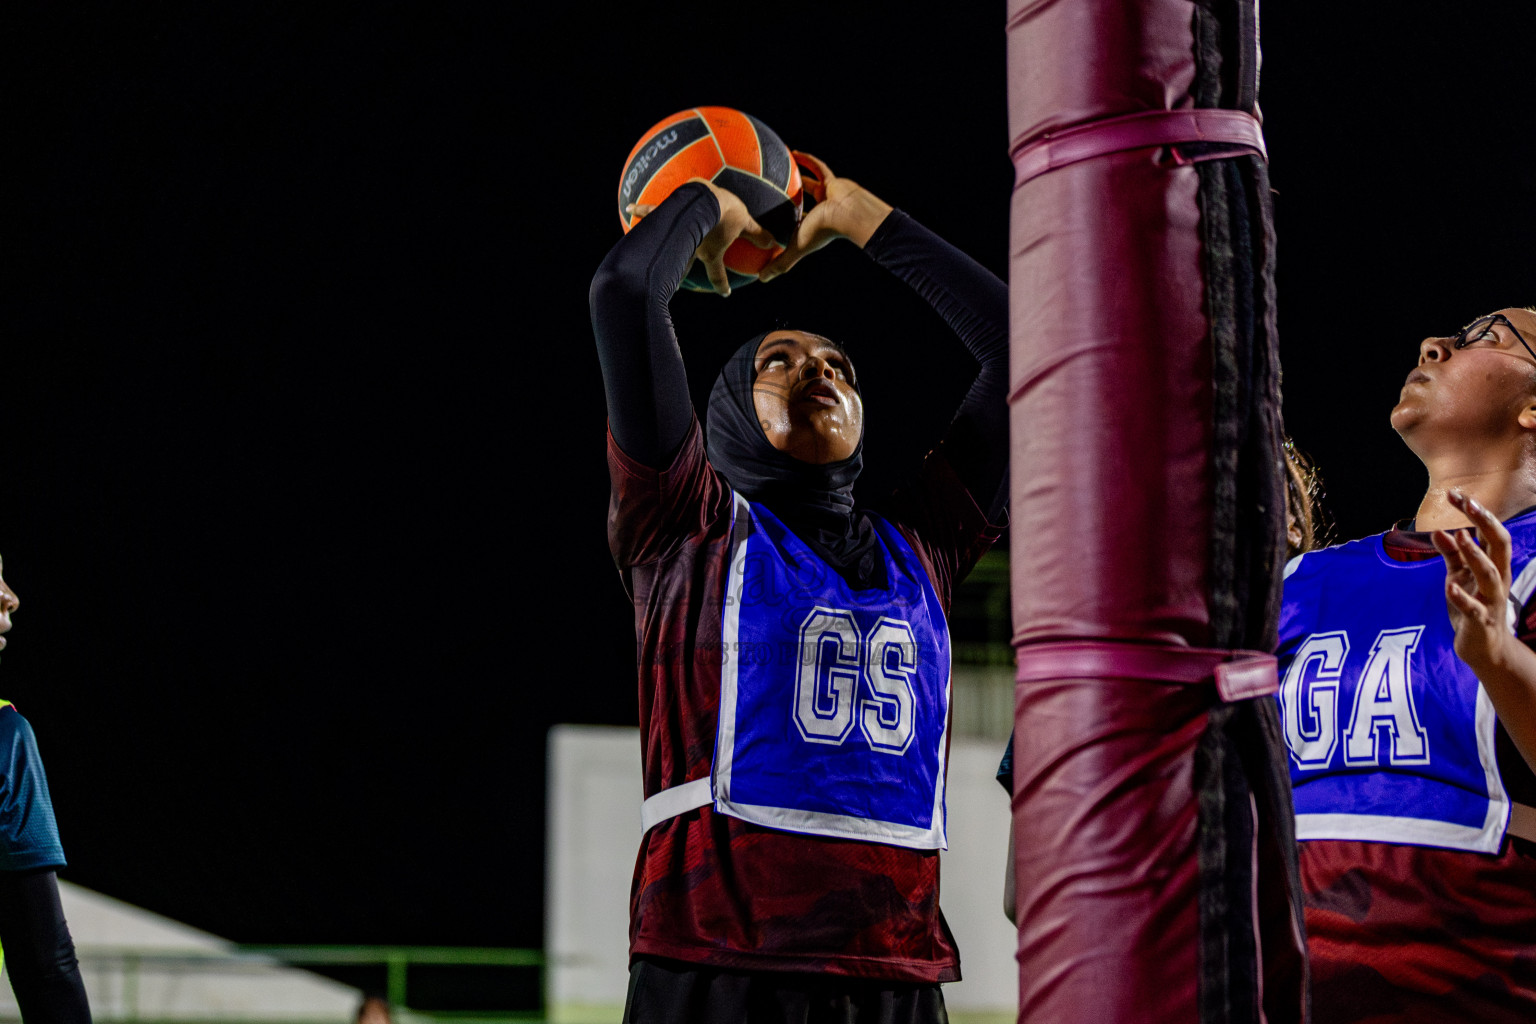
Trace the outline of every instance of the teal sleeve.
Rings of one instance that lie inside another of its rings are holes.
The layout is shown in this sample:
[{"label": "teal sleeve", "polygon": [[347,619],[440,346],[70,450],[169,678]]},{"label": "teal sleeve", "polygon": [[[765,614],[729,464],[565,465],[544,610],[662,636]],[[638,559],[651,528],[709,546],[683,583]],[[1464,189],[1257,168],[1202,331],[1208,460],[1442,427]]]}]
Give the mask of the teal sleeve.
[{"label": "teal sleeve", "polygon": [[30,724],[13,708],[0,709],[0,870],[15,871],[63,867],[66,863],[60,841],[43,765]]}]

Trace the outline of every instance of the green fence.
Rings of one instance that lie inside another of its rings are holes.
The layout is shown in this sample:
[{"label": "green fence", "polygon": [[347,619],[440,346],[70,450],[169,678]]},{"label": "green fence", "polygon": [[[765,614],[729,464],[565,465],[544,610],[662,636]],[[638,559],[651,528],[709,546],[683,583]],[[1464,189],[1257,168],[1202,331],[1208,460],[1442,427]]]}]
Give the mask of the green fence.
[{"label": "green fence", "polygon": [[459,1020],[542,1020],[544,1016],[544,955],[541,950],[520,948],[479,947],[322,945],[250,946],[237,947],[241,954],[268,958],[294,966],[384,966],[386,970],[386,997],[394,1008],[412,1009],[409,997],[408,973],[411,966],[501,966],[538,968],[540,972],[540,1005],[533,1010],[455,1011],[415,1011],[429,1016]]},{"label": "green fence", "polygon": [[[385,994],[400,1022],[450,1020],[458,1024],[545,1020],[545,955],[540,949],[485,947],[325,945],[242,945],[221,949],[162,950],[139,947],[82,946],[77,952],[86,975],[100,977],[111,989],[110,1007],[93,1008],[97,1023],[152,1024],[165,1018],[152,1007],[142,1006],[140,976],[165,973],[217,977],[256,973],[278,967],[314,968],[316,974],[325,975],[325,968],[380,967],[384,970]],[[438,1010],[414,1008],[411,1001],[410,969],[426,967],[522,967],[538,971],[536,1007],[493,1007],[469,1010]],[[254,1017],[211,1013],[208,1020],[254,1024],[265,1019],[258,1012]],[[177,1014],[177,1022],[202,1019]]]}]

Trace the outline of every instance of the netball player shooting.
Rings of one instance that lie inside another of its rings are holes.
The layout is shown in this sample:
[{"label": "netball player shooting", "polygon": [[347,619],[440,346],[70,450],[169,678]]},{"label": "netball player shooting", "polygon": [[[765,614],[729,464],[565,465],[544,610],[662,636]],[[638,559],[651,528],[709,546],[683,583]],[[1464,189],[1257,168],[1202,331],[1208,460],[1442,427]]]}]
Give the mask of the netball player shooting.
[{"label": "netball player shooting", "polygon": [[803,330],[759,330],[726,361],[708,401],[707,440],[692,407],[668,304],[696,258],[719,293],[731,287],[720,257],[740,237],[766,248],[772,241],[734,193],[702,179],[686,183],[641,216],[604,259],[592,283],[591,308],[609,414],[610,547],[636,614],[645,827],[631,898],[631,979],[626,1021],[779,1020],[939,1021],[946,1019],[939,984],[959,978],[959,956],[937,906],[947,744],[949,640],[945,617],[954,587],[998,534],[1007,487],[1007,291],[1003,282],[905,215],[811,156],[796,154],[816,203],[756,279],[769,280],[830,242],[848,240],[929,302],[981,367],[946,436],[913,479],[888,495],[853,497],[863,454],[864,395],[852,360],[838,342]]}]

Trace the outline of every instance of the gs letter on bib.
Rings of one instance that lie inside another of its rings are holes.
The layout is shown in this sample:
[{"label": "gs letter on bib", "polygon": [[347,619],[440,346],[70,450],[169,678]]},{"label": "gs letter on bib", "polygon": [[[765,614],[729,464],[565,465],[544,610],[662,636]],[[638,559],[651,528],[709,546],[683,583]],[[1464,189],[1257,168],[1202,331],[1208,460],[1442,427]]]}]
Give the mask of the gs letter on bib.
[{"label": "gs letter on bib", "polygon": [[853,591],[836,571],[767,510],[736,496],[730,574],[723,614],[722,694],[713,773],[713,802],[718,811],[761,825],[798,832],[927,849],[945,848],[944,786],[951,657],[947,629],[939,599],[912,548],[892,525],[872,515],[886,571],[886,587]]}]

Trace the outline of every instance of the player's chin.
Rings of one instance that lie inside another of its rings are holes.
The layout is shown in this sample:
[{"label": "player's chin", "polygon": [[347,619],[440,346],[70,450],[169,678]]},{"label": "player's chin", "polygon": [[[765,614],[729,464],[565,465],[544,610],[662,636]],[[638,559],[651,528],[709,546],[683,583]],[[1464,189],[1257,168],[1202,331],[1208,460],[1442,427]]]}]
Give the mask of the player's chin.
[{"label": "player's chin", "polygon": [[820,464],[827,464],[841,461],[851,456],[857,446],[857,439],[846,432],[839,432],[833,435],[821,438],[817,450],[817,456],[814,461]]},{"label": "player's chin", "polygon": [[1389,418],[1390,425],[1398,433],[1403,436],[1416,428],[1422,420],[1422,410],[1412,403],[1406,400],[1402,400],[1390,411]]}]

